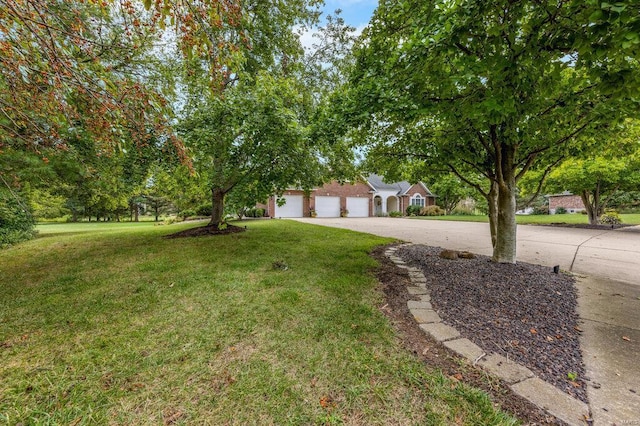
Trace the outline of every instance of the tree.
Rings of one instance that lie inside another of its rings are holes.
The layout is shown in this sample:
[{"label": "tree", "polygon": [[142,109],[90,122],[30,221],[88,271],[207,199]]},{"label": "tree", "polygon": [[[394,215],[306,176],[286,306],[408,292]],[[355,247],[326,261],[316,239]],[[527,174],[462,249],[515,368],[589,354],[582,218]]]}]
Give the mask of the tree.
[{"label": "tree", "polygon": [[[187,2],[168,0],[73,0],[62,1],[29,0],[0,0],[0,149],[8,145],[37,151],[47,146],[57,150],[65,149],[65,133],[74,131],[81,124],[97,144],[108,150],[117,147],[123,131],[134,134],[134,139],[140,144],[146,143],[147,128],[152,126],[172,137],[168,128],[169,106],[160,89],[162,78],[149,81],[150,73],[160,66],[161,61],[153,59],[161,54],[162,49],[154,47],[166,31],[171,34],[184,58],[205,60],[209,67],[209,88],[216,90],[229,77],[228,72],[242,58],[237,53],[241,46],[253,50],[248,41],[246,21],[252,19],[238,3],[228,0],[200,0]],[[266,28],[255,26],[248,29],[258,32]],[[181,148],[178,139],[171,138],[177,149]],[[237,29],[234,37],[229,37],[230,31]]]},{"label": "tree", "polygon": [[0,248],[31,239],[35,234],[35,220],[29,207],[27,201],[18,191],[8,187],[0,187]]},{"label": "tree", "polygon": [[140,144],[146,143],[146,128],[150,123],[159,128],[165,128],[166,101],[157,91],[145,85],[141,76],[148,75],[150,63],[148,53],[153,41],[153,28],[149,24],[143,25],[131,2],[80,0],[57,2],[38,0],[2,0],[0,10],[0,121],[0,149],[7,146],[39,152],[48,147],[57,150],[66,150],[65,138],[82,127],[102,149],[109,150],[117,146],[123,132],[133,133]]},{"label": "tree", "polygon": [[226,196],[232,191],[246,191],[250,187],[257,200],[266,198],[270,194],[280,192],[290,185],[309,187],[317,176],[313,169],[317,163],[313,147],[300,120],[301,95],[293,79],[275,77],[264,72],[257,75],[256,79],[246,84],[242,82],[226,90],[224,98],[210,98],[187,115],[180,125],[180,133],[193,156],[193,163],[196,170],[208,177],[211,190],[212,212],[210,226],[219,230],[224,220],[224,204]]},{"label": "tree", "polygon": [[228,194],[234,191],[254,196],[254,202],[281,191],[290,185],[308,188],[318,182],[320,150],[313,145],[307,131],[313,105],[313,95],[306,84],[308,75],[302,62],[303,52],[295,26],[313,25],[317,20],[318,12],[314,8],[319,2],[312,0],[298,0],[287,2],[268,2],[253,0],[240,4],[242,18],[236,27],[222,29],[226,39],[238,40],[234,64],[228,68],[217,92],[207,94],[205,88],[210,86],[210,63],[200,60],[187,60],[183,62],[185,70],[184,84],[187,100],[179,130],[191,154],[196,174],[207,179],[211,193],[212,205],[211,227],[220,229],[224,218],[224,203]]},{"label": "tree", "polygon": [[[580,147],[549,174],[542,188],[547,193],[557,193],[569,191],[581,197],[591,224],[598,224],[600,217],[619,193],[626,191],[634,191],[640,184],[640,127],[637,120],[626,120],[622,125],[612,126],[599,132],[597,141],[592,137],[579,138]],[[540,187],[539,182],[544,170],[533,170],[521,182],[522,193],[527,198],[537,194]],[[592,148],[597,146],[597,152]]]},{"label": "tree", "polygon": [[635,169],[631,168],[628,159],[622,158],[607,158],[598,156],[587,159],[570,159],[563,162],[560,166],[550,173],[546,186],[549,192],[559,192],[567,190],[580,196],[586,208],[590,224],[598,224],[600,216],[604,213],[610,199],[617,191],[637,187],[640,183],[640,173]]},{"label": "tree", "polygon": [[67,200],[63,196],[51,194],[48,189],[34,189],[30,194],[30,206],[34,217],[38,219],[54,219],[63,217],[70,212],[65,206]]},{"label": "tree", "polygon": [[[514,264],[516,257],[516,223],[515,219],[517,183],[531,168],[541,168],[543,177],[570,152],[577,136],[596,130],[598,125],[617,120],[638,106],[621,89],[612,94],[610,83],[603,75],[589,74],[589,67],[577,68],[573,58],[579,51],[577,38],[588,22],[575,20],[574,11],[566,2],[487,2],[465,1],[461,2],[404,0],[397,2],[381,2],[365,34],[357,55],[358,65],[352,81],[357,85],[349,96],[346,109],[373,154],[386,156],[390,167],[402,161],[421,160],[439,169],[447,169],[474,188],[488,201],[493,250],[493,261]],[[488,184],[479,184],[468,178],[482,175]]]},{"label": "tree", "polygon": [[437,205],[442,206],[447,214],[451,214],[457,205],[465,198],[470,196],[472,192],[465,183],[455,176],[449,175],[445,175],[435,179],[429,185],[430,190],[437,196]]},{"label": "tree", "polygon": [[[141,189],[137,193],[135,201],[139,203],[145,203],[150,210],[154,212],[155,221],[159,221],[159,216],[169,211],[173,206],[171,198],[172,193],[171,190],[177,186],[175,177],[165,168],[163,164],[155,164],[150,171],[150,175],[146,182],[144,182]],[[184,186],[180,186],[180,192],[184,194],[188,189]],[[136,213],[136,222],[138,210],[133,211]]]}]

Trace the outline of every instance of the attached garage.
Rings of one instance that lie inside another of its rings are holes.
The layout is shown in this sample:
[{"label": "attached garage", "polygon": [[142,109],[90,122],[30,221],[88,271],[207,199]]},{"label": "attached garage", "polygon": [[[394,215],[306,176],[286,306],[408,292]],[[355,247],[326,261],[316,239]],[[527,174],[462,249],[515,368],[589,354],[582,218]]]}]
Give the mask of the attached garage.
[{"label": "attached garage", "polygon": [[369,198],[361,197],[346,197],[346,204],[348,212],[348,217],[369,217]]},{"label": "attached garage", "polygon": [[282,197],[286,202],[284,205],[280,206],[276,203],[275,208],[275,217],[288,218],[292,218],[303,217],[303,195],[285,195]]},{"label": "attached garage", "polygon": [[315,209],[318,217],[340,217],[340,197],[326,196],[315,196]]}]

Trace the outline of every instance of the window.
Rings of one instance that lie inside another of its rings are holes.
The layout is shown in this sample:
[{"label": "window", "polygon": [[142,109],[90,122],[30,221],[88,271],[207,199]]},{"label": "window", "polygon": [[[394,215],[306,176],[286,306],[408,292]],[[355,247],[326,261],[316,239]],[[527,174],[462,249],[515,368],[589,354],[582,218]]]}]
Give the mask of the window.
[{"label": "window", "polygon": [[419,194],[415,194],[410,200],[410,205],[422,207],[426,206],[425,205],[425,199]]}]

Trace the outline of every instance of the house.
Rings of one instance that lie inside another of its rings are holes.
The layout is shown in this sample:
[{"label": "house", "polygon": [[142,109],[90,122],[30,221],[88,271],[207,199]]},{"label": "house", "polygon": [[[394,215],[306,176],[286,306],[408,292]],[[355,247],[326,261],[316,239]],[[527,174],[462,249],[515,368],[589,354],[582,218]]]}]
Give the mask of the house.
[{"label": "house", "polygon": [[569,213],[574,213],[579,212],[585,210],[585,207],[581,197],[573,194],[567,191],[563,192],[565,193],[551,195],[547,195],[549,203],[549,213],[554,215],[558,208],[562,207]]},{"label": "house", "polygon": [[385,183],[382,177],[372,174],[357,182],[351,183],[341,183],[333,181],[311,190],[308,196],[301,190],[293,189],[285,191],[281,198],[286,202],[282,205],[278,205],[275,196],[271,197],[266,205],[260,207],[266,208],[267,216],[284,218],[291,217],[310,217],[313,210],[318,217],[361,217],[384,216],[391,212],[398,211],[405,215],[407,206],[416,205],[423,207],[435,204],[435,197],[422,182],[411,184],[406,181],[390,183]]}]

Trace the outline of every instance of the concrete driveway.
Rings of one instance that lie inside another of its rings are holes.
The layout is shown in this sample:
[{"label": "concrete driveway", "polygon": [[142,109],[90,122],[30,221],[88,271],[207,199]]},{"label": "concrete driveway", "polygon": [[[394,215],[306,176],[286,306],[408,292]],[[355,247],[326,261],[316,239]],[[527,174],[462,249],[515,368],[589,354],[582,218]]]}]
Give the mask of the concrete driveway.
[{"label": "concrete driveway", "polygon": [[[517,260],[551,267],[557,265],[578,275],[578,308],[584,330],[581,342],[589,385],[587,389],[594,425],[640,424],[640,227],[605,230],[519,225],[517,237]],[[490,256],[492,252],[489,227],[487,223],[458,222],[395,218],[306,218],[298,220],[303,222],[364,232],[410,242],[458,250],[465,250]]]}]

